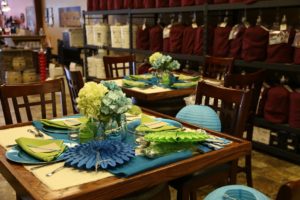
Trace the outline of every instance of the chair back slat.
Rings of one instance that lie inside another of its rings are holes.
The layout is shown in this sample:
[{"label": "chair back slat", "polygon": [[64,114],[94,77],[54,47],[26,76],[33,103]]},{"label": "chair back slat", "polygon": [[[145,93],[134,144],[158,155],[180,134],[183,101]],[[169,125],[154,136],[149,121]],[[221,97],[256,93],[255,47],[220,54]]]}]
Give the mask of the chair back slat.
[{"label": "chair back slat", "polygon": [[[55,94],[59,92],[61,94],[60,98],[62,115],[67,115],[66,100],[65,90],[64,85],[64,80],[62,78],[40,83],[36,83],[19,85],[4,85],[0,86],[0,97],[3,111],[6,124],[14,124],[13,119],[10,107],[10,102],[11,100],[15,111],[14,113],[17,123],[23,122],[22,118],[22,114],[26,114],[27,118],[27,121],[32,121],[33,119],[32,115],[33,107],[39,106],[41,113],[42,119],[47,117],[46,109],[46,105],[51,105],[53,114],[56,118],[57,114],[56,103]],[[47,95],[51,94],[51,99],[49,100],[45,98],[46,93]],[[20,108],[25,108],[25,112],[20,112]],[[23,100],[23,102],[19,101]]]},{"label": "chair back slat", "polygon": [[234,59],[232,58],[215,57],[211,56],[206,56],[205,59],[203,67],[203,77],[212,78],[220,80],[223,80],[226,74],[230,74],[232,72],[233,64]]},{"label": "chair back slat", "polygon": [[107,79],[118,78],[122,78],[125,76],[133,74],[136,74],[135,63],[135,55],[127,55],[125,56],[103,56],[103,60],[105,68],[106,77]]}]

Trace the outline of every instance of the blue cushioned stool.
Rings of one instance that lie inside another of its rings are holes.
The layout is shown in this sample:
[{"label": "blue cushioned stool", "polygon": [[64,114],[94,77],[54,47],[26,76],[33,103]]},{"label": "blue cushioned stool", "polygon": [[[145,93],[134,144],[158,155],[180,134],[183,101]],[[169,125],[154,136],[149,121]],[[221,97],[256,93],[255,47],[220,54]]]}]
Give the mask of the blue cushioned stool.
[{"label": "blue cushioned stool", "polygon": [[240,200],[270,200],[270,198],[265,195],[257,190],[253,188],[242,185],[226,185],[228,186],[224,186],[217,189],[207,195],[204,200],[233,200],[231,199]]},{"label": "blue cushioned stool", "polygon": [[209,106],[197,105],[188,105],[183,108],[177,113],[176,118],[177,118],[183,121],[199,126],[212,130],[220,132],[221,130],[221,123],[219,117],[215,111],[211,108]]}]

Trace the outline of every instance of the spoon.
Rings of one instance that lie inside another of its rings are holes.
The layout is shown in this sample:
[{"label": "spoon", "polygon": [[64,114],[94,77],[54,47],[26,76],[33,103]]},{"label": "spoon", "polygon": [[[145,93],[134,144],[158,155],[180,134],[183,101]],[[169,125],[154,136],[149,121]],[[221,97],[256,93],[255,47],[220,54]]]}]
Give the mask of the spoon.
[{"label": "spoon", "polygon": [[46,174],[47,177],[49,177],[56,173],[57,172],[63,169],[64,169],[65,166],[64,165],[62,166],[58,168],[57,168],[49,173]]}]

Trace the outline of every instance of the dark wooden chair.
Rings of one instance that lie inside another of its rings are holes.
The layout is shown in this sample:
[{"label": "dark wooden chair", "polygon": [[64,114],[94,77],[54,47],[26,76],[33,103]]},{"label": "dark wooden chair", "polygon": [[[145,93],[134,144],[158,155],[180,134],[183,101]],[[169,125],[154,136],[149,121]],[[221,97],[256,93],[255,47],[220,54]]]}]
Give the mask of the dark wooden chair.
[{"label": "dark wooden chair", "polygon": [[127,55],[125,56],[103,56],[103,60],[105,68],[106,78],[109,79],[118,78],[122,78],[127,75],[134,74],[136,74],[136,66],[135,55]]},{"label": "dark wooden chair", "polygon": [[80,89],[84,86],[84,83],[82,75],[80,71],[71,71],[65,67],[64,66],[64,71],[66,78],[68,86],[71,99],[73,111],[74,114],[79,113],[77,106],[76,98],[78,97],[78,93]]},{"label": "dark wooden chair", "polygon": [[[251,99],[249,115],[247,121],[245,129],[247,133],[246,138],[247,140],[252,141],[253,134],[254,120],[255,115],[261,90],[263,82],[264,82],[266,70],[260,70],[258,71],[253,73],[249,73],[244,75],[238,74],[230,74],[225,76],[224,82],[224,86],[227,87],[240,89],[247,90],[252,90],[252,97]],[[252,178],[252,174],[251,165],[252,167],[251,159],[251,155],[247,155],[245,159],[245,167],[239,169],[242,171],[246,173],[247,184],[248,186],[252,186],[253,185]]]},{"label": "dark wooden chair", "polygon": [[[52,117],[58,117],[58,112],[56,98],[56,93],[60,93],[61,111],[62,115],[67,115],[66,97],[65,92],[64,80],[65,79],[61,78],[40,83],[36,83],[19,85],[0,85],[0,96],[2,108],[6,124],[13,124],[13,117],[12,110],[15,114],[16,122],[19,123],[26,121],[22,120],[21,113],[22,109],[25,109],[27,117],[27,121],[33,121],[32,113],[41,110],[41,118],[47,118],[47,109],[46,105],[51,105]],[[12,105],[13,109],[10,109]],[[37,109],[33,110],[33,107]],[[40,108],[36,107],[39,106]]]},{"label": "dark wooden chair", "polygon": [[[247,91],[215,86],[202,81],[198,83],[195,103],[209,106],[217,112],[220,118],[221,124],[222,132],[238,137],[242,137],[249,111],[251,98],[251,91]],[[197,188],[210,184],[228,183],[229,179],[231,183],[236,183],[235,170],[238,161],[233,161],[232,163],[216,166],[183,178],[171,182],[171,186],[177,189],[177,199],[196,199],[196,194]]]},{"label": "dark wooden chair", "polygon": [[233,64],[234,58],[228,58],[209,56],[205,56],[205,58],[203,66],[203,77],[216,79],[220,80],[224,79],[225,75],[231,73],[233,68]]},{"label": "dark wooden chair", "polygon": [[277,194],[276,200],[299,200],[300,198],[300,180],[296,180],[294,181],[290,181],[282,185],[281,186]]}]

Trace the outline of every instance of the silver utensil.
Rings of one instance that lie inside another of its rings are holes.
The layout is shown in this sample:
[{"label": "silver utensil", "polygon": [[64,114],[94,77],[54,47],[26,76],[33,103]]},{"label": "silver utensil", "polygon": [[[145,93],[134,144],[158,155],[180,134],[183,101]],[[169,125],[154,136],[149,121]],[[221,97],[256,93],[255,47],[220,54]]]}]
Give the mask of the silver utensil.
[{"label": "silver utensil", "polygon": [[49,177],[61,170],[64,169],[65,166],[64,165],[62,166],[58,168],[57,168],[51,172],[46,174],[47,177]]},{"label": "silver utensil", "polygon": [[52,165],[57,163],[59,161],[55,162],[51,162],[43,164],[30,168],[31,171],[41,168],[47,166]]},{"label": "silver utensil", "polygon": [[26,131],[32,134],[34,134],[35,137],[43,137],[43,134],[39,132],[35,131],[31,129],[29,129]]}]

